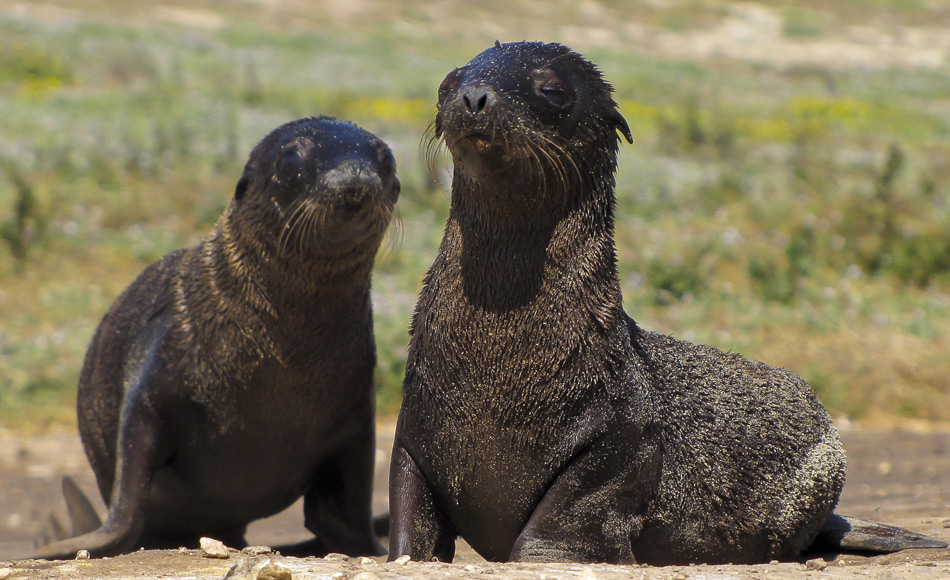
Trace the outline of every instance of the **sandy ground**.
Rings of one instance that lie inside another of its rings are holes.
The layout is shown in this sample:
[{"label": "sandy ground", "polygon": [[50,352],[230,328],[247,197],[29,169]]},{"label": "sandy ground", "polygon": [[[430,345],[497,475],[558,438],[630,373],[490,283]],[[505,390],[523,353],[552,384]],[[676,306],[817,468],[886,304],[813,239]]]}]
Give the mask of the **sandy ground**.
[{"label": "sandy ground", "polygon": [[[6,561],[29,552],[51,512],[65,516],[58,482],[65,473],[74,476],[90,497],[97,496],[94,480],[76,435],[65,431],[34,437],[18,437],[0,431],[0,578],[225,578],[258,577],[260,569],[269,562],[283,564],[294,578],[373,580],[396,578],[474,577],[486,574],[503,578],[606,580],[625,578],[663,579],[794,578],[900,578],[918,580],[950,577],[950,550],[918,550],[868,558],[856,555],[812,555],[797,562],[750,566],[639,567],[635,566],[504,564],[487,563],[462,544],[454,564],[423,563],[385,564],[382,559],[327,559],[282,557],[274,553],[232,553],[228,559],[211,559],[196,551],[142,551],[117,558],[56,563]],[[848,481],[837,512],[887,522],[950,541],[950,430],[919,426],[911,430],[875,430],[848,428],[841,433],[849,456]],[[251,545],[278,546],[310,538],[302,523],[302,508],[299,502],[284,512],[251,525],[247,537]],[[386,486],[393,425],[381,423],[377,456],[376,512],[385,512],[387,504]]]}]

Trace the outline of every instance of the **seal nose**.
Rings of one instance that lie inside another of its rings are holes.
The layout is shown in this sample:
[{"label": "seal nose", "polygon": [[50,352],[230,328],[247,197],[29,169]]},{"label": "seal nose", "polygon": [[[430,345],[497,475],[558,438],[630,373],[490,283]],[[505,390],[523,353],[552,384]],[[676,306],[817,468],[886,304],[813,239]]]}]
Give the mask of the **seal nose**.
[{"label": "seal nose", "polygon": [[476,115],[491,107],[495,100],[496,96],[492,88],[486,85],[470,85],[463,87],[460,91],[460,97],[467,111],[472,115]]},{"label": "seal nose", "polygon": [[325,174],[325,183],[330,194],[346,203],[360,203],[371,192],[380,187],[381,183],[379,175],[363,163],[348,160],[341,163],[335,168]]}]

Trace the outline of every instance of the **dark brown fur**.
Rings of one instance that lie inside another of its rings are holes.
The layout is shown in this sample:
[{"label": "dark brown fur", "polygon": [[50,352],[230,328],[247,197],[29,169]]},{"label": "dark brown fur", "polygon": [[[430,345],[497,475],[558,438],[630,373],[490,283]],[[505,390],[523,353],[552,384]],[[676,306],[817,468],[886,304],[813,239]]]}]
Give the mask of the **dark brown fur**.
[{"label": "dark brown fur", "polygon": [[195,247],[171,253],[149,268],[119,297],[102,322],[90,346],[80,380],[78,398],[79,424],[83,442],[110,515],[98,530],[41,548],[40,557],[63,558],[85,548],[97,556],[116,554],[142,546],[194,545],[201,535],[215,536],[240,547],[247,522],[278,512],[303,495],[306,526],[319,537],[319,549],[358,554],[378,554],[383,552],[371,528],[370,507],[375,446],[373,377],[375,357],[370,296],[370,274],[377,249],[389,223],[399,191],[392,154],[385,143],[354,125],[324,117],[298,120],[276,129],[255,148],[237,185],[234,199],[210,236]]},{"label": "dark brown fur", "polygon": [[497,45],[448,75],[440,88],[434,135],[443,138],[454,162],[451,209],[442,244],[427,277],[413,317],[402,405],[393,453],[390,488],[392,523],[390,557],[451,560],[458,535],[489,560],[604,561],[618,563],[758,562],[795,556],[812,541],[835,505],[844,481],[844,455],[830,418],[804,380],[787,371],[641,329],[624,313],[613,240],[614,180],[619,134],[632,138],[606,83],[593,64],[559,44],[522,43]]}]

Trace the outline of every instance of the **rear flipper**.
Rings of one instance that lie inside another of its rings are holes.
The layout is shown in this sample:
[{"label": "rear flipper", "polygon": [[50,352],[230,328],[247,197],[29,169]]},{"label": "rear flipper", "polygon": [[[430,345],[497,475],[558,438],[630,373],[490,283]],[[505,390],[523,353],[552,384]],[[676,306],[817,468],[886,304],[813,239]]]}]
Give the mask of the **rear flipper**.
[{"label": "rear flipper", "polygon": [[46,522],[41,529],[39,533],[34,539],[34,548],[46,545],[69,537],[69,535],[62,523],[54,514],[50,513],[47,518]]},{"label": "rear flipper", "polygon": [[906,529],[868,520],[832,514],[824,524],[809,549],[813,551],[859,551],[884,553],[916,548],[948,548],[948,542],[921,535]]},{"label": "rear flipper", "polygon": [[[142,385],[131,385],[122,411],[117,446],[116,475],[109,504],[109,512],[106,520],[101,526],[90,532],[42,546],[35,550],[32,558],[57,559],[72,559],[79,550],[86,550],[94,557],[112,556],[134,550],[145,529],[145,506],[149,493],[151,480],[155,467],[168,453],[161,444],[161,423],[158,417],[160,408]],[[78,501],[74,490],[68,482],[64,488],[64,493],[73,497],[68,500],[70,512],[86,512],[82,505],[83,501]],[[149,359],[144,375],[152,371],[155,355]]]},{"label": "rear flipper", "polygon": [[82,535],[97,529],[103,524],[91,502],[71,477],[67,475],[63,477],[62,489],[72,528],[72,536]]},{"label": "rear flipper", "polygon": [[91,532],[101,526],[101,521],[92,504],[88,498],[70,476],[66,475],[62,481],[62,489],[71,525],[71,533],[67,532],[61,521],[53,514],[48,515],[48,520],[35,541],[34,547],[44,546],[57,541]]}]

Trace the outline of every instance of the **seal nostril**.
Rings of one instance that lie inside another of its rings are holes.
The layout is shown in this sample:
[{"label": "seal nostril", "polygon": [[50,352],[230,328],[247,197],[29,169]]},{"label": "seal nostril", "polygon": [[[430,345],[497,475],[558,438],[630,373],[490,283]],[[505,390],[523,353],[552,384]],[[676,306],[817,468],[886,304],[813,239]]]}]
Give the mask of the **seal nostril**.
[{"label": "seal nostril", "polygon": [[380,174],[367,164],[350,160],[344,160],[333,169],[327,172],[323,182],[323,186],[334,203],[349,206],[361,205],[382,187],[382,178]]},{"label": "seal nostril", "polygon": [[467,111],[471,114],[476,115],[487,109],[494,101],[494,92],[490,87],[482,85],[480,86],[469,86],[461,89],[461,99]]}]

